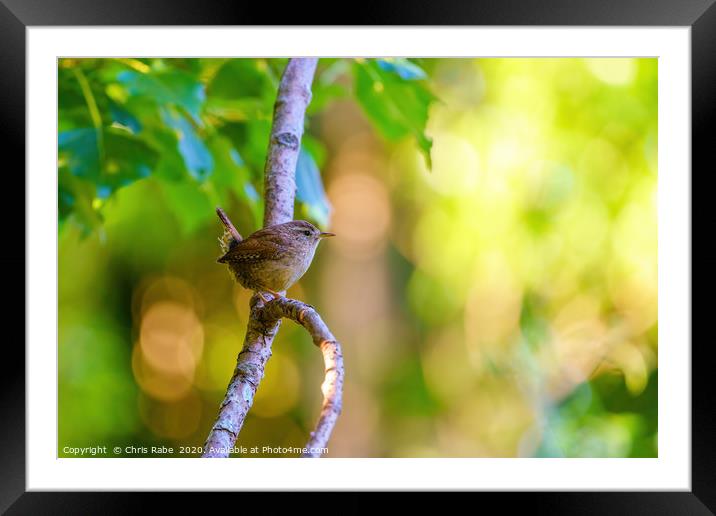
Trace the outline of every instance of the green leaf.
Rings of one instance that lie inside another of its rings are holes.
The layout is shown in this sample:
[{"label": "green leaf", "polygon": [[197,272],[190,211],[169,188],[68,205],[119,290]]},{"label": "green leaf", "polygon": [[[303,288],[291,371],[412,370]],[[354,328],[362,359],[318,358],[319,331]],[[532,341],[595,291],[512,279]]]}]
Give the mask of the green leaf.
[{"label": "green leaf", "polygon": [[343,84],[335,84],[323,85],[316,84],[313,89],[312,99],[307,109],[307,114],[312,115],[323,111],[329,103],[335,100],[348,97],[348,90]]},{"label": "green leaf", "polygon": [[59,182],[58,187],[58,213],[60,222],[62,222],[71,214],[73,209],[76,204],[76,200],[71,188]]},{"label": "green leaf", "polygon": [[325,165],[327,157],[327,150],[324,144],[319,140],[308,134],[304,134],[302,137],[301,145],[310,155],[314,160],[319,169],[323,168]]},{"label": "green leaf", "polygon": [[230,194],[232,193],[240,200],[249,207],[255,227],[261,227],[262,205],[260,197],[251,181],[251,174],[238,151],[233,146],[230,140],[219,134],[215,134],[207,143],[214,158],[215,168],[211,181],[215,194],[214,203],[224,206],[230,206]]},{"label": "green leaf", "polygon": [[312,88],[312,98],[307,108],[307,114],[310,115],[318,113],[324,109],[328,104],[334,100],[347,97],[349,95],[349,91],[346,85],[340,82],[340,78],[350,71],[350,63],[345,59],[320,59],[319,66]]},{"label": "green leaf", "polygon": [[153,71],[145,73],[129,70],[118,73],[117,80],[126,87],[130,95],[149,97],[158,105],[172,104],[182,108],[193,117],[196,122],[200,122],[200,111],[206,96],[203,85],[196,78],[189,74],[179,70]]},{"label": "green leaf", "polygon": [[93,128],[81,128],[63,132],[58,135],[58,152],[61,167],[66,167],[75,176],[96,184],[98,196],[104,198],[117,188],[149,175],[156,162],[157,156],[156,152],[141,140],[124,130],[112,128],[104,128],[98,131]]},{"label": "green leaf", "polygon": [[103,132],[104,146],[104,161],[101,174],[98,183],[98,193],[100,197],[104,198],[116,189],[127,185],[139,179],[149,176],[157,162],[157,153],[142,140],[121,129],[105,128]]},{"label": "green leaf", "polygon": [[259,99],[251,98],[229,99],[210,97],[206,103],[206,114],[215,116],[226,121],[235,122],[242,122],[253,119],[262,117],[267,115],[265,103]]},{"label": "green leaf", "polygon": [[71,217],[82,232],[83,237],[89,235],[91,231],[99,227],[102,221],[100,214],[93,208],[92,204],[96,194],[94,185],[75,176],[65,167],[61,167],[58,172],[58,217],[62,228],[64,224]]},{"label": "green leaf", "polygon": [[297,198],[300,202],[304,203],[306,210],[308,216],[317,222],[319,226],[324,228],[328,227],[331,211],[331,207],[324,190],[322,181],[319,170],[311,154],[302,148],[300,152],[296,168]]},{"label": "green leaf", "polygon": [[113,123],[118,124],[134,134],[138,134],[142,129],[141,122],[133,115],[122,106],[111,100],[109,102],[109,110]]},{"label": "green leaf", "polygon": [[420,80],[403,80],[396,72],[384,70],[375,60],[355,61],[354,70],[356,96],[368,117],[383,136],[389,140],[396,141],[408,136],[413,136],[425,157],[428,167],[432,166],[430,154],[432,141],[425,133],[430,104],[437,99]]},{"label": "green leaf", "polygon": [[65,165],[73,175],[86,179],[96,181],[100,173],[100,156],[98,134],[94,127],[85,127],[87,128],[74,129],[58,133],[58,151],[60,164]]},{"label": "green leaf", "polygon": [[151,131],[144,131],[143,136],[148,143],[159,150],[159,159],[153,173],[153,175],[160,179],[175,181],[185,180],[189,175],[186,169],[184,159],[180,153],[178,147],[178,141],[174,132],[161,128],[157,128]]},{"label": "green leaf", "polygon": [[405,80],[419,80],[427,78],[427,75],[421,67],[404,58],[384,58],[382,59],[377,59],[376,61],[379,67],[384,71],[396,73],[401,78]]},{"label": "green leaf", "polygon": [[262,60],[238,58],[226,62],[219,70],[209,84],[207,90],[209,97],[233,100],[245,98],[261,98],[271,105],[275,92],[271,79],[267,72],[266,64]]},{"label": "green leaf", "polygon": [[98,131],[93,128],[81,128],[62,132],[58,135],[59,173],[58,203],[59,215],[61,222],[74,213],[84,235],[101,224],[101,218],[97,210],[101,206],[103,201],[120,188],[149,175],[157,162],[157,153],[141,140],[124,130],[112,128],[102,128]]},{"label": "green leaf", "polygon": [[243,159],[252,171],[259,177],[262,175],[271,129],[271,120],[255,119],[242,123],[227,123],[220,129],[221,133],[228,137]]},{"label": "green leaf", "polygon": [[185,165],[191,176],[198,181],[203,181],[212,173],[214,166],[213,159],[207,147],[197,133],[194,127],[190,121],[175,110],[170,108],[162,108],[161,111],[162,118],[167,126],[173,129],[177,138],[178,145],[178,149],[184,160]]}]

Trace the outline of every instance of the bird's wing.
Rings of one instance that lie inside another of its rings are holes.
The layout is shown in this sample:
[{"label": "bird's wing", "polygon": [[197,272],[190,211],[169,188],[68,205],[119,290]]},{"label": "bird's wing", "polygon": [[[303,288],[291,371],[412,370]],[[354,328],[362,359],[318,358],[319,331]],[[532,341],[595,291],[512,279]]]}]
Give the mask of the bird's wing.
[{"label": "bird's wing", "polygon": [[263,260],[269,260],[277,258],[280,254],[281,249],[279,245],[271,240],[260,238],[255,238],[251,237],[247,238],[236,244],[217,260],[219,263],[234,262],[243,262],[245,263]]}]

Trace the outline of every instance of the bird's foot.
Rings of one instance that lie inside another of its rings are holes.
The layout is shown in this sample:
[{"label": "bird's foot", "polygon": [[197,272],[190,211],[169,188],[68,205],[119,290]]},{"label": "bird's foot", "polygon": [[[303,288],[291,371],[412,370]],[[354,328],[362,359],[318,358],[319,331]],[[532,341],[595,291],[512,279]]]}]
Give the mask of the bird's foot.
[{"label": "bird's foot", "polygon": [[262,301],[264,304],[274,299],[274,297],[267,296],[265,295],[266,293],[265,292],[257,291],[256,293]]},{"label": "bird's foot", "polygon": [[[263,291],[257,291],[257,293],[264,303],[266,303],[275,299],[281,298],[286,296],[284,296],[278,292],[275,291],[264,287]],[[269,294],[273,297],[268,297],[268,300],[264,295]]]}]

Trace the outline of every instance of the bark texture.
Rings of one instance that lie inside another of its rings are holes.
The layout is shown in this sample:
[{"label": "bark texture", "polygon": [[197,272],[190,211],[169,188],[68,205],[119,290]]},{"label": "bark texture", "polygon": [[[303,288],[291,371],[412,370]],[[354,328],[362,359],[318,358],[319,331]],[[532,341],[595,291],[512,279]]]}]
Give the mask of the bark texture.
[{"label": "bark texture", "polygon": [[285,298],[279,298],[270,301],[262,308],[262,316],[271,321],[282,318],[288,318],[303,326],[307,330],[316,346],[320,348],[324,358],[325,370],[325,377],[322,385],[323,401],[319,417],[314,431],[305,447],[308,451],[302,456],[307,457],[318,457],[322,454],[320,450],[326,448],[336,421],[342,410],[342,390],[344,378],[344,370],[342,352],[339,342],[335,338],[316,310],[310,305],[296,300]]},{"label": "bark texture", "polygon": [[[246,416],[252,405],[256,391],[263,376],[266,363],[270,357],[272,342],[279,329],[282,318],[289,318],[304,326],[323,353],[326,370],[326,375],[322,388],[324,399],[318,422],[306,448],[311,452],[305,455],[313,457],[321,455],[311,449],[325,448],[340,411],[342,402],[343,364],[340,346],[313,307],[299,301],[281,298],[265,302],[259,295],[254,295],[251,302],[250,316],[242,351],[238,355],[237,364],[220,407],[218,416],[205,443],[203,457],[228,457],[231,453]],[[305,111],[311,99],[311,86],[318,59],[290,59],[279,84],[264,176],[265,203],[264,228],[292,220],[296,186],[295,172],[304,124]],[[232,237],[241,238],[223,211],[216,210]]]},{"label": "bark texture", "polygon": [[264,227],[280,224],[293,220],[294,203],[296,186],[295,173],[303,130],[306,109],[311,99],[311,86],[318,59],[291,59],[287,65],[281,80],[274,109],[274,115],[264,175],[264,194],[265,198]]},{"label": "bark texture", "polygon": [[220,407],[217,418],[204,445],[203,458],[220,458],[229,457],[247,414],[251,407],[259,384],[264,375],[265,366],[272,353],[271,346],[280,325],[280,319],[269,320],[262,316],[263,301],[256,294],[252,299],[252,305],[243,347],[237,358],[237,364]]}]

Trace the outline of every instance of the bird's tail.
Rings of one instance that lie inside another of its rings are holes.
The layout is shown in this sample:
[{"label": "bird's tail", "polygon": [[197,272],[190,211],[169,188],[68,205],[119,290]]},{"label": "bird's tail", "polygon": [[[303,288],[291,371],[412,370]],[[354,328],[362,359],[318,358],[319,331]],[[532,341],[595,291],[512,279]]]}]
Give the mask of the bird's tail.
[{"label": "bird's tail", "polygon": [[225,253],[220,257],[216,259],[217,263],[226,263],[227,261],[227,252],[223,252]]},{"label": "bird's tail", "polygon": [[221,237],[218,238],[219,244],[221,248],[223,253],[227,253],[231,249],[236,246],[239,242],[231,233],[228,229],[225,229]]},{"label": "bird's tail", "polygon": [[[219,243],[222,250],[225,254],[242,240],[241,236],[235,228],[226,214],[220,207],[216,207],[216,212],[218,216],[225,228],[225,229],[222,235],[219,239]],[[218,262],[223,264],[225,256],[216,261]]]}]

